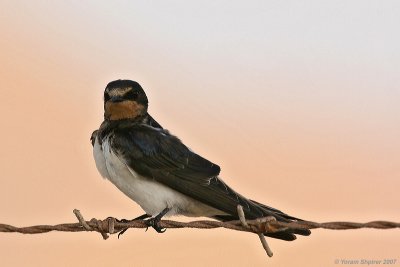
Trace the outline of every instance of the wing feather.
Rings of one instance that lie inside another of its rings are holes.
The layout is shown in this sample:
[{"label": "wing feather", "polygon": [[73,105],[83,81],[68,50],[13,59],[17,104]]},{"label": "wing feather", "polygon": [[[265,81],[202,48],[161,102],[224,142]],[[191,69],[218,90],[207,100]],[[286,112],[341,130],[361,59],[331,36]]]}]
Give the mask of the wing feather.
[{"label": "wing feather", "polygon": [[[233,219],[237,218],[237,205],[239,204],[243,206],[246,217],[252,219],[271,215],[282,221],[299,220],[278,210],[269,207],[248,199],[235,192],[218,177],[220,171],[220,167],[190,150],[177,138],[164,129],[156,128],[146,125],[140,124],[122,128],[115,129],[112,141],[112,146],[117,154],[124,159],[130,168],[142,175],[153,178],[159,182],[168,186],[179,192],[219,210],[223,212],[218,218],[226,218]],[[275,237],[287,240],[294,240],[295,236],[291,233],[279,233]],[[294,232],[298,234],[310,234],[307,232]]]}]

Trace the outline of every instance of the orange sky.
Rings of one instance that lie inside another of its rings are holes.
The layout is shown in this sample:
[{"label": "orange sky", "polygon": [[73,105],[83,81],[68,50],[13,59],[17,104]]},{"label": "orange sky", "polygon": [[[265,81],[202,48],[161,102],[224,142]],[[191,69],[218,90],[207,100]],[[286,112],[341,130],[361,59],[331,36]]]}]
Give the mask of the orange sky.
[{"label": "orange sky", "polygon": [[[242,194],[301,218],[323,222],[341,220],[364,222],[374,220],[400,221],[399,203],[400,173],[400,65],[399,4],[395,1],[359,1],[323,3],[318,1],[287,3],[276,1],[251,1],[245,5],[230,1],[212,1],[199,4],[176,1],[161,2],[87,1],[3,1],[0,5],[0,81],[2,125],[0,135],[3,142],[0,152],[0,222],[16,225],[53,224],[76,221],[71,210],[78,207],[87,219],[108,217],[132,218],[142,214],[142,210],[107,181],[102,179],[96,170],[89,141],[90,133],[102,123],[102,91],[109,81],[120,78],[133,79],[142,84],[150,101],[150,113],[164,126],[195,151],[221,166],[223,179]],[[300,237],[295,242],[269,241],[275,255],[268,259],[255,235],[224,230],[170,230],[161,235],[152,231],[130,230],[119,240],[114,236],[105,242],[95,233],[53,233],[37,235],[0,234],[0,266],[181,266],[335,266],[334,259],[395,259],[400,266],[400,234],[398,230],[314,231],[310,237]]]}]

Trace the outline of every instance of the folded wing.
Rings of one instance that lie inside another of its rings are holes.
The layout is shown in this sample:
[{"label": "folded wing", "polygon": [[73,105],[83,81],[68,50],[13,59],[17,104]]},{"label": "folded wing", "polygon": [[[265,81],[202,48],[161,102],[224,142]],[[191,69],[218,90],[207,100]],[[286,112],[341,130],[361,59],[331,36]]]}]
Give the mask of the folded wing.
[{"label": "folded wing", "polygon": [[[114,137],[111,141],[119,156],[123,157],[130,168],[142,175],[147,177],[151,177],[161,183],[179,192],[208,205],[214,208],[222,211],[221,215],[214,218],[225,221],[237,219],[237,205],[242,205],[246,218],[251,219],[268,216],[274,216],[278,220],[287,222],[300,219],[290,216],[278,210],[253,201],[246,198],[237,193],[223,182],[218,176],[220,172],[220,167],[195,153],[188,148],[176,137],[168,133],[168,131],[146,125],[133,125],[128,126],[115,129]],[[276,233],[267,235],[273,237],[288,240],[295,240],[294,234],[309,235],[311,231],[305,230],[297,230]]]}]

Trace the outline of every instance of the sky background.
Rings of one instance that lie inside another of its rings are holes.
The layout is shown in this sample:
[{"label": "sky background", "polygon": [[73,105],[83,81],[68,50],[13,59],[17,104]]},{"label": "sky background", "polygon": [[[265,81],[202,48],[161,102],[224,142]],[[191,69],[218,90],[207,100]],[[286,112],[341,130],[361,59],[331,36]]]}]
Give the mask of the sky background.
[{"label": "sky background", "polygon": [[[144,87],[150,102],[149,113],[193,150],[221,166],[221,177],[241,194],[301,218],[322,222],[346,220],[360,222],[375,220],[400,221],[400,30],[400,1],[233,1],[1,1],[0,5],[0,90],[1,138],[0,161],[0,222],[20,226],[74,222],[73,208],[80,209],[86,219],[108,217],[133,218],[144,213],[137,205],[100,176],[95,167],[89,138],[93,130],[99,128],[103,115],[103,90],[109,81],[122,78],[136,80]],[[400,267],[400,230],[358,230],[342,231],[314,230],[310,237],[299,237],[294,243],[268,239],[275,256],[267,258],[256,235],[226,230],[190,230],[184,229],[158,234],[154,231],[130,230],[119,240],[114,235],[104,242],[98,233],[52,233],[37,235],[0,234],[0,266],[336,266],[334,260],[372,260],[395,259]]]}]

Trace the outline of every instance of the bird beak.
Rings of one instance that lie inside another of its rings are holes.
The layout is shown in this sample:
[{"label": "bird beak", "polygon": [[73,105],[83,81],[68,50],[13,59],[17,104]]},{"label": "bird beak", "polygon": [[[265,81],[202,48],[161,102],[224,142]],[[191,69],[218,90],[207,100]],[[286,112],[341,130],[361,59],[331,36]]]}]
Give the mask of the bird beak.
[{"label": "bird beak", "polygon": [[124,99],[120,96],[113,96],[110,100],[111,102],[116,103],[124,101]]}]

